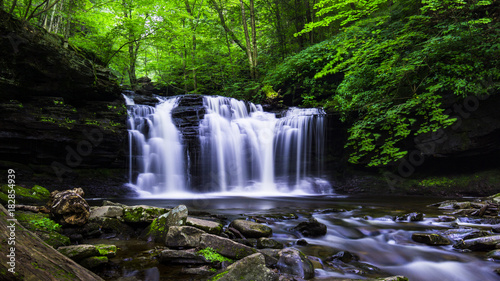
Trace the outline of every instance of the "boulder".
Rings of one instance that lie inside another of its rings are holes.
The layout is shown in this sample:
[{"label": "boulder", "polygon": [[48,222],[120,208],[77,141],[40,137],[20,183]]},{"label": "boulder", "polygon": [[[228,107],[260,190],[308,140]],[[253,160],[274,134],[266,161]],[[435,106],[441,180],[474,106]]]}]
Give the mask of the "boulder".
[{"label": "boulder", "polygon": [[81,245],[76,245],[59,247],[57,250],[64,255],[78,262],[86,258],[95,256],[99,256],[99,250],[93,245],[88,245],[85,244]]},{"label": "boulder", "polygon": [[93,256],[95,257],[90,257],[83,259],[80,263],[82,266],[88,269],[92,269],[104,264],[108,263],[109,259],[105,256]]},{"label": "boulder", "polygon": [[281,273],[285,273],[295,275],[307,279],[314,278],[314,268],[311,262],[304,254],[297,250],[292,248],[285,248],[279,252],[279,258],[277,266]]},{"label": "boulder", "polygon": [[186,224],[186,221],[188,217],[188,210],[186,206],[184,205],[179,205],[169,211],[166,217],[166,224],[169,226],[181,226]]},{"label": "boulder", "polygon": [[470,239],[465,240],[461,241],[455,245],[453,246],[460,249],[481,250],[490,250],[495,249],[495,246],[500,243],[500,235],[492,235],[494,236],[489,236]]},{"label": "boulder", "polygon": [[326,261],[339,260],[345,263],[348,263],[354,260],[355,261],[359,260],[359,257],[355,255],[348,251],[341,251],[339,252],[327,259],[326,260]]},{"label": "boulder", "polygon": [[423,243],[427,245],[434,246],[448,245],[452,243],[446,238],[438,234],[434,233],[413,233],[411,239],[412,237],[412,240],[419,243]]},{"label": "boulder", "polygon": [[225,271],[217,275],[214,280],[223,281],[249,280],[256,281],[277,281],[279,278],[278,274],[275,273],[271,270],[265,266],[265,260],[264,256],[260,253],[255,253],[244,258],[227,267]]},{"label": "boulder", "polygon": [[60,223],[62,225],[72,225],[81,226],[87,223],[90,216],[90,208],[88,204],[84,198],[83,200],[84,193],[81,188],[75,188],[75,189],[63,191],[62,192],[56,191],[52,192],[50,200],[48,204],[51,214],[56,222]]},{"label": "boulder", "polygon": [[91,208],[90,213],[90,219],[98,217],[102,217],[117,218],[122,217],[124,213],[122,207],[116,206],[101,206],[103,207],[99,207]]},{"label": "boulder", "polygon": [[195,227],[200,229],[208,233],[218,235],[222,232],[222,224],[215,222],[207,220],[197,219],[199,218],[188,217],[186,223],[186,225]]},{"label": "boulder", "polygon": [[232,227],[237,230],[243,235],[248,238],[253,238],[268,237],[272,235],[272,229],[269,227],[262,224],[256,223],[251,221],[241,220],[234,220],[230,225],[230,227]]},{"label": "boulder", "polygon": [[492,231],[495,233],[500,233],[500,224],[497,224],[492,226]]},{"label": "boulder", "polygon": [[168,211],[167,209],[148,206],[142,205],[134,206],[124,208],[124,214],[123,218],[125,222],[132,223],[150,223],[156,218],[163,214],[167,213]]},{"label": "boulder", "polygon": [[397,216],[395,219],[395,221],[407,221],[412,222],[419,221],[423,221],[424,215],[421,213],[414,212],[412,213],[405,214],[401,216]]},{"label": "boulder", "polygon": [[488,252],[486,256],[489,258],[496,260],[500,260],[500,250],[498,249],[494,250],[493,250],[489,252]]},{"label": "boulder", "polygon": [[95,246],[99,253],[99,256],[104,256],[108,258],[112,258],[116,256],[117,251],[117,247],[115,245],[105,244],[97,244],[93,246]]},{"label": "boulder", "polygon": [[454,241],[455,242],[459,242],[463,240],[481,237],[489,236],[491,234],[488,232],[483,230],[464,228],[461,228],[457,229],[451,229],[447,230],[442,234],[444,235],[450,240]]},{"label": "boulder", "polygon": [[316,237],[324,235],[327,233],[327,229],[326,225],[319,222],[314,218],[310,218],[307,222],[302,222],[300,223],[295,227],[291,229],[300,232],[303,236],[308,237]]},{"label": "boulder", "polygon": [[90,223],[86,224],[82,229],[86,235],[91,236],[98,236],[106,239],[113,238],[128,239],[133,236],[135,236],[135,230],[130,226],[116,218],[100,217],[92,219]]},{"label": "boulder", "polygon": [[[179,248],[183,247],[183,248],[187,247],[192,248],[200,246],[200,240],[202,236],[206,234],[205,232],[197,228],[189,226],[170,226],[168,230],[165,241],[165,245],[168,247]],[[206,247],[205,245],[201,247]]]},{"label": "boulder", "polygon": [[229,239],[210,234],[202,234],[200,240],[200,247],[205,248],[209,247],[214,249],[218,253],[229,258],[234,259],[241,259],[245,257],[258,252],[254,249],[239,243],[233,241]]},{"label": "boulder", "polygon": [[284,247],[283,243],[277,241],[269,238],[262,237],[257,240],[257,248],[260,249],[268,248],[277,249],[283,249]]}]

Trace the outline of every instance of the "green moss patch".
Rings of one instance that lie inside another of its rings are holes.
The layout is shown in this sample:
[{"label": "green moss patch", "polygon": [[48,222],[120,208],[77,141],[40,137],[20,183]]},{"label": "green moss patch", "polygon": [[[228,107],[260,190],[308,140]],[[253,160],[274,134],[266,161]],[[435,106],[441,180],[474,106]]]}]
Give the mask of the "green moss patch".
[{"label": "green moss patch", "polygon": [[70,245],[70,239],[60,233],[61,226],[49,218],[48,214],[39,213],[25,212],[17,211],[15,216],[19,223],[29,230],[33,232],[45,242],[49,245],[55,248],[62,246]]},{"label": "green moss patch", "polygon": [[214,250],[213,248],[209,247],[206,248],[201,250],[200,249],[197,253],[200,255],[201,255],[207,260],[211,262],[221,262],[225,261],[232,262],[234,261],[230,259],[221,255]]}]

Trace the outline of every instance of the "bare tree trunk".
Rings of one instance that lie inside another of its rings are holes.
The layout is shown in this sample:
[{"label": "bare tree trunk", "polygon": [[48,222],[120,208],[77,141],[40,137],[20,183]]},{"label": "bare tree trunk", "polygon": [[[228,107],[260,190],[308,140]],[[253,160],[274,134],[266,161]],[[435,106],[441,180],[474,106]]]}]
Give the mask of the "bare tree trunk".
[{"label": "bare tree trunk", "polygon": [[251,20],[252,38],[252,66],[254,73],[254,78],[256,79],[258,78],[257,65],[257,43],[256,26],[255,13],[254,4],[254,0],[250,0],[250,16]]},{"label": "bare tree trunk", "polygon": [[252,51],[250,42],[250,38],[247,23],[246,17],[245,8],[243,0],[240,0],[241,9],[242,17],[242,23],[244,28],[244,32],[246,44],[246,48],[245,48],[249,62],[250,68],[250,74],[252,79],[255,79],[255,75],[253,66],[254,66],[252,55]]}]

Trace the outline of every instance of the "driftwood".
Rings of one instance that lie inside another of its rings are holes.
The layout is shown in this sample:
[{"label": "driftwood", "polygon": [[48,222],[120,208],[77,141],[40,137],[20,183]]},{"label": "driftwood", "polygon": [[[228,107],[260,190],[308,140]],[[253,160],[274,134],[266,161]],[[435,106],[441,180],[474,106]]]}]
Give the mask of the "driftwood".
[{"label": "driftwood", "polygon": [[[7,211],[4,207],[0,205],[0,239],[3,241],[9,241],[10,246],[5,243],[0,256],[0,271],[5,272],[0,275],[0,280],[83,280],[87,281],[102,280],[100,277],[84,268],[46,244],[42,240],[22,226],[15,220],[11,221],[11,217],[7,216]],[[12,266],[14,266],[15,276],[11,271]]]},{"label": "driftwood", "polygon": [[18,211],[28,211],[38,213],[38,212],[45,213],[50,213],[50,210],[45,206],[41,206],[23,205],[16,205],[15,208]]},{"label": "driftwood", "polygon": [[84,225],[88,221],[90,214],[90,208],[87,202],[83,199],[84,193],[81,188],[76,188],[72,190],[60,191],[54,191],[51,193],[51,197],[47,205],[50,210],[50,212],[55,221],[63,225],[75,225],[80,226]]}]

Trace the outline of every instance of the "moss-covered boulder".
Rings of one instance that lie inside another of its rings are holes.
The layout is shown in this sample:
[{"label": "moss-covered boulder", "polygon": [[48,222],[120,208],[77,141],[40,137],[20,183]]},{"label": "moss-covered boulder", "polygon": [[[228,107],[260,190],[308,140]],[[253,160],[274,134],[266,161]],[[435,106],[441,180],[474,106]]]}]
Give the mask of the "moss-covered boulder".
[{"label": "moss-covered boulder", "polygon": [[128,223],[151,223],[156,218],[168,212],[169,210],[164,208],[160,208],[143,205],[133,206],[124,208],[123,213],[123,220]]},{"label": "moss-covered boulder", "polygon": [[7,195],[15,193],[15,198],[16,204],[37,204],[41,205],[46,204],[50,197],[50,192],[46,188],[36,185],[31,188],[22,187],[17,185],[12,188],[7,185],[0,185],[0,203],[4,204],[8,204],[9,199]]},{"label": "moss-covered boulder", "polygon": [[268,237],[272,235],[272,229],[269,227],[265,225],[258,223],[250,221],[242,220],[233,220],[235,221],[231,222],[230,227],[233,227],[246,237],[249,238],[253,238]]},{"label": "moss-covered boulder", "polygon": [[97,244],[93,246],[95,246],[99,253],[99,256],[104,256],[108,258],[110,258],[115,257],[117,252],[117,248],[115,245],[105,244]]},{"label": "moss-covered boulder", "polygon": [[49,245],[55,248],[62,246],[66,246],[70,244],[70,239],[66,236],[61,233],[61,225],[50,219],[48,214],[18,211],[16,214],[16,219],[26,228],[34,233]]},{"label": "moss-covered boulder", "polygon": [[168,233],[169,227],[176,226],[182,226],[185,224],[188,217],[188,208],[184,205],[179,205],[168,212],[154,219],[152,223],[145,229],[140,237],[148,241],[154,241],[160,243],[164,243]]},{"label": "moss-covered boulder", "polygon": [[64,255],[78,262],[83,260],[83,259],[95,256],[99,256],[99,250],[93,245],[88,245],[84,244],[86,245],[75,245],[60,247],[57,250]]},{"label": "moss-covered boulder", "polygon": [[221,273],[217,275],[212,280],[226,281],[239,280],[266,281],[277,281],[279,278],[278,274],[277,274],[265,266],[265,260],[264,256],[260,253],[255,253],[244,258],[236,262],[228,267]]}]

